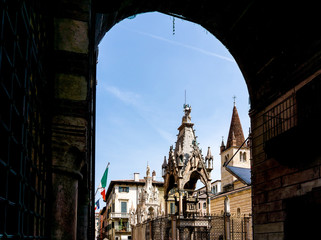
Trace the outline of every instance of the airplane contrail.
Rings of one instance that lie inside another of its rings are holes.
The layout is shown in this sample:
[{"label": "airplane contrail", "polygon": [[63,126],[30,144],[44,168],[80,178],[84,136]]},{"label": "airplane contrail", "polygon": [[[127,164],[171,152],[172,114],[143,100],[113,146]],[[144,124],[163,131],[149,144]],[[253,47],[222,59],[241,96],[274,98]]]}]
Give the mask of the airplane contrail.
[{"label": "airplane contrail", "polygon": [[221,55],[199,48],[189,45],[185,44],[175,41],[164,38],[153,34],[148,33],[130,29],[125,27],[121,27],[123,28],[130,31],[143,35],[162,41],[175,45],[187,48],[192,50],[197,51],[206,55],[212,56],[231,62],[235,62],[235,60],[231,58]]}]

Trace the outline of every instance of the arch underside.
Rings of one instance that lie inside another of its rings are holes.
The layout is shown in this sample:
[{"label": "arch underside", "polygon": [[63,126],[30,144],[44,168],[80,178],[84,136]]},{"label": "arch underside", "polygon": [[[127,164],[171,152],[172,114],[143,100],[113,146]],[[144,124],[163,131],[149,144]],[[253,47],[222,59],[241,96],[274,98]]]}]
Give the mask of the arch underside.
[{"label": "arch underside", "polygon": [[190,175],[188,179],[189,180],[184,183],[183,184],[183,189],[192,190],[194,191],[196,188],[197,181],[199,180],[205,185],[203,186],[207,186],[207,184],[205,180],[204,181],[204,176],[202,176],[199,172],[195,171],[193,171]]},{"label": "arch underside", "polygon": [[[294,86],[310,73],[316,71],[321,64],[321,48],[319,43],[318,18],[317,6],[313,3],[304,5],[284,2],[278,2],[277,6],[270,2],[266,4],[256,1],[237,1],[232,3],[221,1],[214,2],[209,0],[171,1],[152,0],[140,1],[113,1],[95,0],[96,20],[96,44],[97,46],[105,33],[117,23],[133,15],[157,11],[162,13],[176,16],[201,25],[211,33],[226,46],[236,61],[245,79],[249,92],[252,108],[262,107],[288,90],[288,88]],[[304,68],[309,61],[309,69]],[[286,18],[283,16],[286,11]],[[273,17],[270,16],[273,11]],[[297,16],[305,16],[304,18]]]},{"label": "arch underside", "polygon": [[165,181],[164,182],[164,192],[165,196],[168,196],[169,191],[174,188],[177,187],[177,181],[173,174],[168,174],[166,177]]}]

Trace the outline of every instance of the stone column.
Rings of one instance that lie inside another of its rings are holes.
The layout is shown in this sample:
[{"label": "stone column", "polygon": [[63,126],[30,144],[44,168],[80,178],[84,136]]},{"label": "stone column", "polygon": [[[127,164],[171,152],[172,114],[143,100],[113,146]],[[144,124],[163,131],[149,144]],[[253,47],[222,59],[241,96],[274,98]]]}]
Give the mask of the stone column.
[{"label": "stone column", "polygon": [[207,215],[210,215],[211,213],[211,205],[210,201],[211,199],[209,195],[209,192],[207,192]]},{"label": "stone column", "polygon": [[165,216],[169,215],[168,214],[168,195],[166,195],[165,197],[164,195],[165,205]]},{"label": "stone column", "polygon": [[52,190],[52,214],[51,235],[52,239],[67,240],[77,240],[77,218],[78,196],[78,182],[82,177],[80,170],[85,161],[86,139],[86,121],[82,119],[61,116],[53,118],[52,137]]},{"label": "stone column", "polygon": [[211,198],[210,197],[211,187],[211,183],[209,180],[209,183],[207,185],[206,196],[207,194],[207,215],[210,215],[211,213],[211,206],[210,202]]},{"label": "stone column", "polygon": [[176,216],[171,216],[171,225],[172,233],[171,231],[172,237],[171,235],[172,239],[171,237],[172,240],[177,240],[177,221]]},{"label": "stone column", "polygon": [[250,232],[250,228],[249,217],[244,217],[245,232],[245,240],[250,240],[250,234],[251,236]]},{"label": "stone column", "polygon": [[[87,180],[88,179],[82,179],[84,180],[78,182],[78,201],[77,222],[77,240],[87,240],[88,236],[89,216],[89,210],[88,212],[89,206],[89,196],[88,185],[86,184]],[[87,169],[84,170],[87,171]],[[83,173],[83,171],[80,172]]]},{"label": "stone column", "polygon": [[224,216],[224,224],[225,238],[226,240],[230,240],[231,238],[231,233],[230,235],[231,231],[230,221],[230,217],[229,213],[225,213]]},{"label": "stone column", "polygon": [[184,228],[180,226],[179,229],[179,240],[185,240],[184,237]]},{"label": "stone column", "polygon": [[183,190],[179,189],[179,216],[182,216],[183,214]]},{"label": "stone column", "polygon": [[[93,44],[90,40],[91,20],[90,14],[91,8],[91,1],[87,0],[70,1],[62,0],[57,0],[52,4],[53,22],[53,53],[51,57],[52,69],[53,102],[50,110],[51,116],[52,148],[52,203],[51,240],[67,240],[86,239],[86,229],[78,233],[83,235],[77,238],[77,214],[79,181],[82,177],[80,171],[83,165],[89,161],[87,158],[89,155],[86,151],[90,150],[87,145],[89,142],[87,138],[89,132],[88,128],[92,127],[89,111],[91,108],[91,90],[94,85],[95,79],[91,79],[91,50]],[[84,201],[81,207],[83,211],[79,211],[84,218],[89,215],[86,212],[86,202],[89,210],[89,202]],[[89,228],[85,220],[78,224],[85,228]],[[89,178],[91,174],[87,173],[85,178]],[[90,179],[84,179],[85,182]]]}]

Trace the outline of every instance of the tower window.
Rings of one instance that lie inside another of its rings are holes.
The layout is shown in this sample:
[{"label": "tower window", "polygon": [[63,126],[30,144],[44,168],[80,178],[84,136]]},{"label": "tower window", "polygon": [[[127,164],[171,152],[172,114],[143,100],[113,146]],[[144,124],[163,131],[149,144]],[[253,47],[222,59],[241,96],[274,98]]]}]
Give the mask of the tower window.
[{"label": "tower window", "polygon": [[237,217],[240,217],[241,213],[240,208],[237,208]]}]

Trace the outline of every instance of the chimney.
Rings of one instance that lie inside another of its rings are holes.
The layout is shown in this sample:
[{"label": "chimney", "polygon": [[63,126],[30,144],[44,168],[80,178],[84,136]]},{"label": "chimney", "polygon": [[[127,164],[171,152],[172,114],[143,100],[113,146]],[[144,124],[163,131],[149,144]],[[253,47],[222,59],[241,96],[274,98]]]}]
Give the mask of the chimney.
[{"label": "chimney", "polygon": [[140,178],[139,180],[139,173],[134,173],[134,180],[135,182],[139,182]]}]

